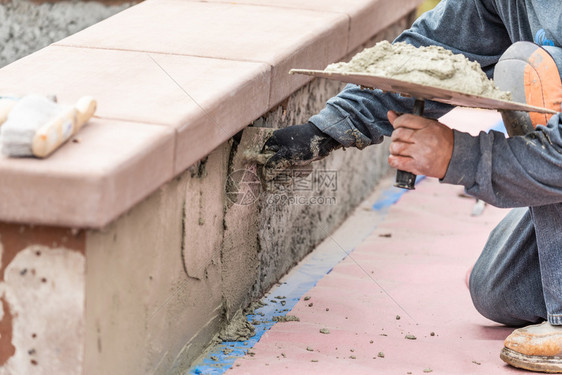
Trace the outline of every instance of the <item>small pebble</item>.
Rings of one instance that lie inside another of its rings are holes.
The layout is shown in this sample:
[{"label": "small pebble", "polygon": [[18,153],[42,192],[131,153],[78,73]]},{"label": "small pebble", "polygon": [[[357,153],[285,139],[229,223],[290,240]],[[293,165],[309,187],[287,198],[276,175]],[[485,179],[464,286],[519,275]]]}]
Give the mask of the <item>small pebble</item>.
[{"label": "small pebble", "polygon": [[306,349],[307,351],[311,351],[311,352],[315,350],[310,347],[307,347]]},{"label": "small pebble", "polygon": [[330,331],[326,328],[321,328],[319,331],[320,333],[325,334],[330,334]]},{"label": "small pebble", "polygon": [[378,355],[378,357],[382,358],[386,357],[385,356],[384,352],[379,352]]},{"label": "small pebble", "polygon": [[304,299],[306,301],[310,300],[312,298],[309,296],[305,296]]},{"label": "small pebble", "polygon": [[432,369],[431,368],[427,368],[422,371],[425,373],[431,373],[432,371]]},{"label": "small pebble", "polygon": [[314,359],[312,360],[311,361],[311,362],[315,362],[315,363],[319,361]]},{"label": "small pebble", "polygon": [[481,365],[481,363],[476,361],[473,361],[471,362],[477,365]]},{"label": "small pebble", "polygon": [[406,339],[411,340],[416,340],[417,338],[416,336],[409,334],[405,336]]},{"label": "small pebble", "polygon": [[356,356],[352,355],[348,358],[352,359],[356,359]]},{"label": "small pebble", "polygon": [[396,315],[396,320],[400,320],[401,319],[400,315]]},{"label": "small pebble", "polygon": [[434,337],[432,336],[435,336],[435,332],[431,332],[430,335],[430,336]]}]

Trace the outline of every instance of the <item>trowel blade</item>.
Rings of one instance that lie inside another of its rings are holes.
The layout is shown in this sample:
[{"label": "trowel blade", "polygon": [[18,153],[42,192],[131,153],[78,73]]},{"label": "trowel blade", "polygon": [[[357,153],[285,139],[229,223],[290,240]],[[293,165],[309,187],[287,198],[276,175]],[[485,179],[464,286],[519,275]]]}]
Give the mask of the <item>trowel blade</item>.
[{"label": "trowel blade", "polygon": [[261,153],[262,150],[265,143],[271,136],[275,129],[259,127],[246,127],[242,133],[238,150],[241,150],[243,153],[242,157],[246,163],[256,163],[262,165],[264,165],[269,158],[274,154],[272,153]]},{"label": "trowel blade", "polygon": [[431,100],[458,106],[498,110],[508,110],[555,114],[558,112],[548,109],[515,102],[496,99],[475,95],[468,94],[456,91],[404,81],[363,73],[342,73],[328,72],[320,70],[292,69],[289,74],[302,74],[317,77],[325,78],[360,85],[369,88],[374,88],[389,92],[397,93],[402,95],[415,97],[416,99]]}]

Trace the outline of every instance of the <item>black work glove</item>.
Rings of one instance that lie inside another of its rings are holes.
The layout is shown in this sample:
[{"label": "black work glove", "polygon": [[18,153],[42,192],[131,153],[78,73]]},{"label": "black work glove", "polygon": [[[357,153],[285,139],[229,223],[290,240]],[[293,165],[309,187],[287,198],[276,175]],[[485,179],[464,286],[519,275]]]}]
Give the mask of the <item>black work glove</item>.
[{"label": "black work glove", "polygon": [[266,168],[280,170],[292,167],[304,166],[309,164],[314,161],[322,159],[329,155],[330,152],[341,147],[341,144],[334,139],[322,132],[313,124],[309,122],[305,124],[292,126],[274,131],[272,135],[265,144],[262,153],[275,152],[268,160],[265,165]]}]

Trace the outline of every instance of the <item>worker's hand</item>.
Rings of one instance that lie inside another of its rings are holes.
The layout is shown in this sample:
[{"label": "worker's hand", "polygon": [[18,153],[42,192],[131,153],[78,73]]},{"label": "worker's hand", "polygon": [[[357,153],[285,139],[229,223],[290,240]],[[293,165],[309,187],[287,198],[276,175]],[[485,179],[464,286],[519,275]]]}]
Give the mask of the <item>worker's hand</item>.
[{"label": "worker's hand", "polygon": [[[271,170],[282,170],[291,167],[307,165],[314,161],[322,159],[327,156],[332,151],[340,147],[339,143],[329,136],[320,131],[315,125],[310,122],[302,125],[296,125],[274,131],[272,136],[268,139],[263,148],[262,152],[274,152],[273,156],[269,158],[265,166]],[[269,176],[275,176],[275,173],[270,173]]]},{"label": "worker's hand", "polygon": [[388,111],[388,118],[394,129],[391,137],[390,154],[388,161],[389,165],[397,169],[413,173],[417,175],[423,175],[442,179],[445,176],[453,150],[453,130],[435,120],[407,114],[399,116],[394,111]]}]

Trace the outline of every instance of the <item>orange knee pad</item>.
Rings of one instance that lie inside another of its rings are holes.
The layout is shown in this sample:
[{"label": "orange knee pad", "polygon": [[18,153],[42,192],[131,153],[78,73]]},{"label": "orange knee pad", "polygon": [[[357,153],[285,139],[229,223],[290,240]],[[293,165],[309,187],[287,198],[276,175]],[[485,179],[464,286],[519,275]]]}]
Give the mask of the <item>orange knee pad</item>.
[{"label": "orange knee pad", "polygon": [[[562,82],[560,76],[562,65],[562,48],[547,46],[542,47],[533,43],[523,41],[515,43],[506,50],[496,65],[494,72],[494,82],[501,90],[511,91],[514,101],[551,109],[557,112],[562,112]],[[552,114],[528,113],[528,120],[533,128],[539,125],[546,125]]]}]

